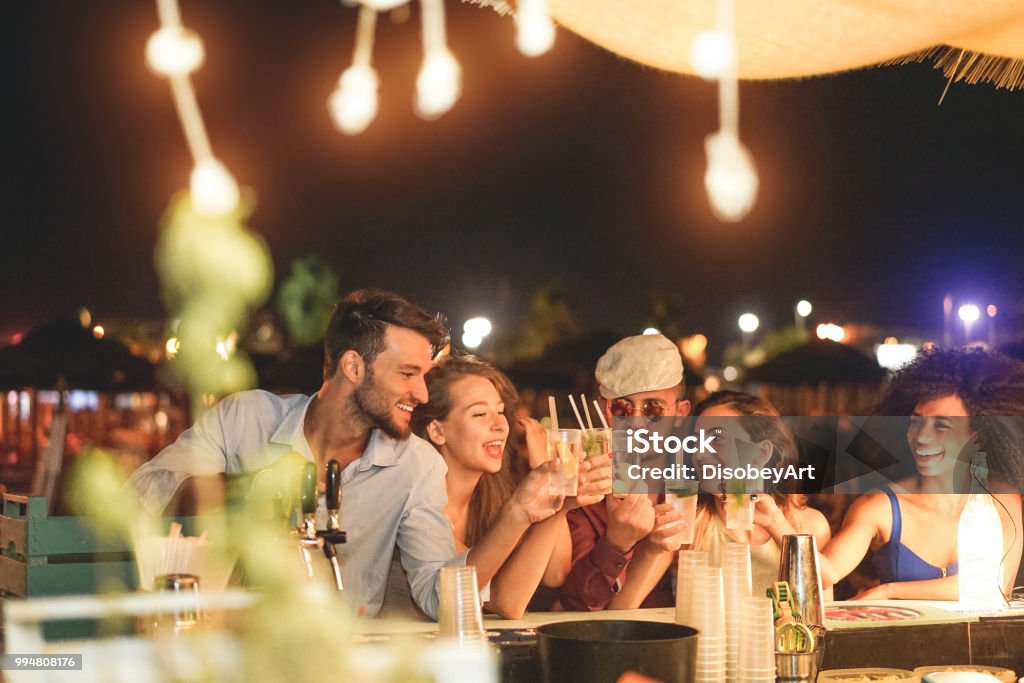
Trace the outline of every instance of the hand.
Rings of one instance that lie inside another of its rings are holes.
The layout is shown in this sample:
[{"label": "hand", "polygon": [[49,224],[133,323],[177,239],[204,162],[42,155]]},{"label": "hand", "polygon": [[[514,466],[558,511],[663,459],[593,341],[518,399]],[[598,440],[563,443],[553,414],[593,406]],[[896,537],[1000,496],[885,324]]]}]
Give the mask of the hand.
[{"label": "hand", "polygon": [[610,455],[599,455],[584,459],[580,465],[580,474],[578,484],[578,496],[566,499],[566,509],[572,509],[600,502],[604,497],[604,492],[611,489],[612,473],[612,460]]},{"label": "hand", "polygon": [[682,518],[683,514],[670,503],[663,503],[652,506],[655,513],[655,523],[650,534],[643,539],[643,544],[647,549],[659,552],[674,552],[679,550],[681,544],[677,539],[687,524]]},{"label": "hand", "polygon": [[548,494],[549,474],[558,469],[559,463],[555,460],[551,460],[531,470],[519,484],[506,504],[514,515],[527,524],[533,524],[544,520],[553,515],[561,508],[564,501],[564,496],[553,497]]},{"label": "hand", "polygon": [[778,523],[779,519],[782,515],[782,512],[775,501],[773,496],[762,492],[753,494],[755,503],[754,514],[754,524],[766,529],[770,529]]},{"label": "hand", "polygon": [[612,548],[621,553],[626,553],[651,532],[655,521],[654,507],[646,495],[640,495],[630,494],[621,499],[609,495],[605,499],[608,515],[608,528],[605,536]]},{"label": "hand", "polygon": [[540,422],[535,419],[525,416],[518,416],[516,420],[520,428],[524,429],[527,449],[528,464],[531,469],[535,469],[549,460],[547,445],[547,431]]},{"label": "hand", "polygon": [[864,600],[887,600],[892,599],[888,594],[887,588],[888,584],[881,584],[862,591],[850,599],[855,601]]}]

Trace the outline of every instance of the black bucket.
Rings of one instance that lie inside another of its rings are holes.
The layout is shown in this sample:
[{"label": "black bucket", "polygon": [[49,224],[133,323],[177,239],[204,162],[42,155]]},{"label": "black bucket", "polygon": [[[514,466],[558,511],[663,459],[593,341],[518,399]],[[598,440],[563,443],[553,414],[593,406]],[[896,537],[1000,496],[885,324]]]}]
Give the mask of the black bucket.
[{"label": "black bucket", "polygon": [[634,671],[667,683],[689,683],[694,680],[697,648],[697,632],[694,628],[670,623],[618,620],[585,620],[550,624],[537,628],[539,654],[545,683],[565,683],[581,681],[588,683],[614,683],[625,671]]}]

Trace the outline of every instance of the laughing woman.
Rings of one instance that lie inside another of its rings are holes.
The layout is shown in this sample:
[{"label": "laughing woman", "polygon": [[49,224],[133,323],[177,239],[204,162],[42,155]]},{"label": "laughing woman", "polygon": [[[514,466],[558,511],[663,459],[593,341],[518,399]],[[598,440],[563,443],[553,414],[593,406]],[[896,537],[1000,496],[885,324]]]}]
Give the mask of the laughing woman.
[{"label": "laughing woman", "polygon": [[592,460],[581,462],[580,495],[563,502],[547,500],[548,457],[545,431],[535,419],[518,418],[526,430],[531,472],[516,486],[509,473],[506,450],[510,430],[505,405],[511,410],[517,399],[515,389],[507,377],[494,367],[473,358],[453,357],[431,370],[426,378],[430,402],[415,408],[412,425],[414,432],[434,444],[449,467],[446,477],[448,501],[445,511],[453,530],[458,552],[471,548],[468,562],[476,565],[481,583],[491,580],[490,598],[485,607],[506,618],[520,618],[538,586],[559,587],[568,571],[571,559],[571,542],[565,517],[569,508],[599,502],[604,481],[611,478],[610,459],[599,466]]},{"label": "laughing woman", "polygon": [[[855,599],[958,599],[958,523],[970,500],[990,506],[1001,527],[990,530],[997,540],[990,546],[991,562],[1000,564],[1000,590],[1009,594],[1021,560],[1022,537],[1020,485],[1024,459],[1024,364],[1004,356],[977,349],[973,350],[942,350],[924,354],[895,374],[874,414],[884,416],[911,416],[902,428],[916,471],[913,475],[858,498],[848,510],[841,529],[823,552],[822,577],[826,586],[838,581],[855,568],[870,548],[882,584],[859,594]],[[987,468],[976,467],[979,453],[986,453]]]}]

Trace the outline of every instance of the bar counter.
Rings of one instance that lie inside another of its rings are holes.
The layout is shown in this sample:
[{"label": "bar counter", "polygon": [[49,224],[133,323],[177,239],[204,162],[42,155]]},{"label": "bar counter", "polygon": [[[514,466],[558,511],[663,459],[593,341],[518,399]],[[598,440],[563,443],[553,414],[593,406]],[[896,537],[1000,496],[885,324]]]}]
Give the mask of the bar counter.
[{"label": "bar counter", "polygon": [[[826,618],[828,634],[822,669],[873,667],[912,669],[918,666],[966,664],[981,664],[1009,668],[1024,676],[1024,608],[975,614],[954,611],[957,603],[901,601],[835,602],[827,606],[833,613],[849,608],[878,607],[891,609],[895,616],[909,609],[921,615],[899,621],[849,621]],[[602,611],[586,614],[567,612],[531,613],[518,620],[507,620],[494,617],[485,618],[485,626],[501,652],[503,683],[524,683],[542,680],[534,629],[544,624],[585,619],[617,619],[674,622],[674,608],[651,609]],[[360,638],[372,642],[415,633],[430,637],[437,631],[436,623],[414,618],[386,618],[360,621]]]}]

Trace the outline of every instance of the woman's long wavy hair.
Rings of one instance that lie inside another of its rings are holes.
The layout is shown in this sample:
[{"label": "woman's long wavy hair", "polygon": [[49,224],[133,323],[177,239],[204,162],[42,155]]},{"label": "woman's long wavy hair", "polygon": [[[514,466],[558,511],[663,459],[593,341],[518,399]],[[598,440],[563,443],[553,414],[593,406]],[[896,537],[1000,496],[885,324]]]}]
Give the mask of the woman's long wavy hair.
[{"label": "woman's long wavy hair", "polygon": [[[791,433],[781,418],[777,409],[767,400],[741,392],[724,390],[713,393],[695,407],[693,414],[696,418],[712,407],[726,406],[741,414],[736,420],[756,444],[767,440],[772,446],[772,453],[765,467],[781,467],[798,464],[798,453],[796,443]],[[714,495],[701,493],[699,496],[692,549],[699,550],[705,548],[708,529],[716,514]],[[802,531],[798,511],[807,507],[806,495],[777,490],[769,491],[780,509],[797,531]]]},{"label": "woman's long wavy hair", "polygon": [[[430,442],[427,426],[435,420],[442,421],[448,417],[455,400],[452,390],[458,380],[468,376],[483,377],[492,383],[504,402],[506,414],[511,414],[518,401],[518,395],[512,382],[497,368],[472,356],[451,356],[427,372],[426,381],[429,397],[428,403],[417,406],[413,413],[411,426],[414,433]],[[513,481],[509,474],[509,445],[512,432],[507,440],[501,470],[496,473],[484,473],[475,489],[470,501],[466,538],[461,540],[470,548],[483,537],[495,521],[503,505],[511,496],[514,489]]]}]

